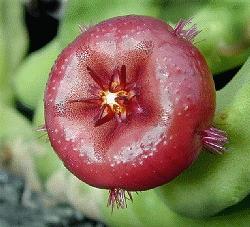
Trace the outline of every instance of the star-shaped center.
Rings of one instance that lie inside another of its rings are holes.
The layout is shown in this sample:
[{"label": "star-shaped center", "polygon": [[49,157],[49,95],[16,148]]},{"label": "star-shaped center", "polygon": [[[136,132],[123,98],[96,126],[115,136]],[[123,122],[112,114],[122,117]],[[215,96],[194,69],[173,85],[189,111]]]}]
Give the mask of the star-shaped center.
[{"label": "star-shaped center", "polygon": [[127,117],[133,112],[131,111],[142,110],[137,101],[137,97],[136,86],[134,83],[127,83],[126,78],[126,68],[123,64],[120,69],[116,67],[108,84],[104,83],[100,77],[89,67],[87,67],[87,71],[91,77],[98,86],[99,88],[97,94],[93,94],[93,98],[82,99],[74,100],[69,101],[72,102],[83,102],[87,104],[96,105],[100,106],[100,110],[98,114],[95,118],[95,126],[99,126],[115,118],[119,123],[127,121]]}]

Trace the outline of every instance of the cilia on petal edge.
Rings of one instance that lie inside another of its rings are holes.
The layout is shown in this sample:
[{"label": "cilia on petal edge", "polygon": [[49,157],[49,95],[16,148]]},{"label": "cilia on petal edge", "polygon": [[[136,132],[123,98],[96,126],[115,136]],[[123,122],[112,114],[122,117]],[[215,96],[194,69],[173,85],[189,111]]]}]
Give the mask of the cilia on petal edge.
[{"label": "cilia on petal edge", "polygon": [[[191,28],[186,29],[187,25],[191,24],[191,20],[181,20],[174,29],[164,22],[150,17],[133,15],[113,18],[84,30],[59,56],[50,74],[45,93],[45,125],[38,130],[47,132],[52,146],[67,168],[82,181],[95,187],[109,190],[108,206],[120,208],[127,208],[126,200],[132,200],[131,192],[141,191],[151,189],[169,182],[190,166],[197,157],[203,147],[212,153],[221,154],[226,150],[224,146],[228,141],[226,133],[212,126],[215,109],[215,91],[212,76],[203,57],[192,44],[195,37],[199,32],[194,24]],[[83,60],[77,57],[79,51],[89,51]],[[153,43],[149,52],[146,46],[138,45],[143,42]],[[62,104],[60,114],[56,107],[59,99]]]}]

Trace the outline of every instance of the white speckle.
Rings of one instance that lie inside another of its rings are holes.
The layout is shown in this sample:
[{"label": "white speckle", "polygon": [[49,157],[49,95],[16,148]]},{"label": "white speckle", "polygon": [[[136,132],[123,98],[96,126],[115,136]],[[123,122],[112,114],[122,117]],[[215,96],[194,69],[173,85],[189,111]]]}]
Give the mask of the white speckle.
[{"label": "white speckle", "polygon": [[187,104],[184,108],[184,111],[186,111],[190,108],[189,107]]},{"label": "white speckle", "polygon": [[58,144],[61,144],[61,140],[58,140]]},{"label": "white speckle", "polygon": [[79,148],[79,154],[86,157],[91,162],[97,162],[97,163],[102,161],[102,160],[101,156],[97,153],[95,151],[93,147],[91,146],[86,146],[86,144],[82,143],[81,144]]},{"label": "white speckle", "polygon": [[180,112],[178,112],[177,115],[180,116],[183,114]]},{"label": "white speckle", "polygon": [[116,48],[116,43],[112,40],[114,40],[112,36],[107,36],[107,40],[101,41],[103,42],[96,43],[96,46],[98,46],[98,49],[102,52],[109,54],[107,55],[112,55],[114,54],[117,47]]},{"label": "white speckle", "polygon": [[142,159],[146,159],[148,156],[149,155],[142,155]]},{"label": "white speckle", "polygon": [[84,61],[88,60],[87,59],[90,55],[88,50],[86,50],[82,52],[79,54],[80,59]]},{"label": "white speckle", "polygon": [[137,112],[138,113],[143,113],[143,110],[141,106],[139,106],[136,108]]},{"label": "white speckle", "polygon": [[57,88],[54,86],[51,88],[54,90]]},{"label": "white speckle", "polygon": [[[163,126],[159,125],[159,126],[154,127],[145,134],[141,139],[141,140],[134,142],[130,147],[126,147],[122,148],[118,155],[114,156],[113,159],[114,160],[116,164],[117,163],[123,162],[124,163],[135,160],[140,154],[142,158],[145,159],[153,155],[153,153],[157,152],[156,146],[162,141],[162,137],[163,135],[166,131],[166,127],[164,124]],[[136,165],[133,162],[132,166]]]},{"label": "white speckle", "polygon": [[166,145],[167,143],[166,139],[165,141],[164,139],[163,144]]},{"label": "white speckle", "polygon": [[156,76],[157,76],[157,79],[164,80],[166,80],[167,79],[169,75],[168,76],[167,69],[165,68],[163,68],[159,66],[157,68],[157,72],[158,72]]}]

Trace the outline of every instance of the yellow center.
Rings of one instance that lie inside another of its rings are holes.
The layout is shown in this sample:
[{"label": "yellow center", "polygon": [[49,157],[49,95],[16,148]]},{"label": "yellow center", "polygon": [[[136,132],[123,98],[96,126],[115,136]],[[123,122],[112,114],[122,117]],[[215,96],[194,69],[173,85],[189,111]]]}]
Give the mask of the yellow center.
[{"label": "yellow center", "polygon": [[128,92],[121,90],[121,91],[113,93],[114,92],[106,91],[102,91],[101,95],[102,101],[102,105],[106,105],[105,104],[109,105],[112,111],[119,114],[127,112],[126,111],[126,109],[124,105],[118,102],[117,103],[117,99],[121,97],[121,96],[126,97],[128,97]]},{"label": "yellow center", "polygon": [[106,91],[102,97],[103,99],[103,103],[110,105],[112,107],[115,105],[120,105],[116,102],[117,94],[118,93],[114,93],[107,91]]}]

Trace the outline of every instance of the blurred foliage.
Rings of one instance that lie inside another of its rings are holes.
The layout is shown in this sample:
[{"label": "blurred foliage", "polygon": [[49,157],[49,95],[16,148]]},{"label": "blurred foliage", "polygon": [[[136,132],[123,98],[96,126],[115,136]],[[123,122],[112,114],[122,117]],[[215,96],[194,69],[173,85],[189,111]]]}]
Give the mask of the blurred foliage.
[{"label": "blurred foliage", "polygon": [[250,54],[250,36],[249,32],[250,26],[250,4],[246,2],[247,3],[238,3],[236,8],[235,6],[230,4],[226,6],[220,4],[216,5],[212,5],[205,7],[196,13],[193,17],[193,21],[201,31],[197,39],[197,46],[201,51],[205,57],[213,73],[219,73],[235,67],[242,64]]},{"label": "blurred foliage", "polygon": [[0,123],[1,127],[0,134],[0,141],[11,140],[12,140],[17,137],[23,137],[30,138],[34,137],[34,132],[32,131],[32,127],[26,118],[24,117],[13,108],[10,107],[0,101]]},{"label": "blurred foliage", "polygon": [[17,71],[15,77],[14,85],[16,94],[17,94],[20,101],[27,106],[34,109],[37,105],[38,101],[43,94],[50,70],[55,60],[59,54],[61,49],[57,40],[58,39],[54,39],[44,47],[29,55],[26,59],[20,66]]},{"label": "blurred foliage", "polygon": [[13,91],[11,87],[11,83],[13,78],[13,74],[19,64],[24,56],[26,50],[27,44],[27,35],[26,30],[24,25],[23,14],[23,10],[22,3],[18,0],[7,1],[5,0],[0,0],[0,99],[7,103],[11,103],[13,96]]},{"label": "blurred foliage", "polygon": [[[212,226],[225,227],[229,227],[238,226],[245,227],[249,226],[250,214],[247,210],[243,211],[239,211],[234,213],[221,216],[216,216],[204,219],[193,219],[182,216],[174,212],[166,206],[164,204],[159,196],[152,190],[148,190],[150,191],[143,192],[138,195],[134,195],[134,199],[133,204],[129,203],[127,209],[123,210],[115,210],[113,214],[110,213],[110,210],[103,206],[103,217],[106,222],[112,226],[120,227],[125,226],[149,227],[154,226],[181,227],[187,226],[198,227],[208,227]],[[105,199],[101,202],[105,204]]]}]

